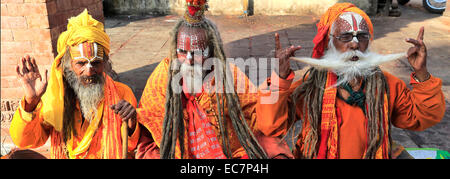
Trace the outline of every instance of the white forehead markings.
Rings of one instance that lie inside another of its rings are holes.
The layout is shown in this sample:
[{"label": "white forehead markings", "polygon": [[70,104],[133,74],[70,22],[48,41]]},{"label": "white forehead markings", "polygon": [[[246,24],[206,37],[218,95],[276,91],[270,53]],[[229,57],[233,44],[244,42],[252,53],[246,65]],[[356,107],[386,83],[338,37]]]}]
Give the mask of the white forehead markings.
[{"label": "white forehead markings", "polygon": [[[363,19],[364,18],[360,15],[356,13],[352,12],[346,12],[342,14],[339,17],[344,20],[348,22],[351,26],[352,27],[350,31],[348,32],[361,31],[359,24],[360,24]],[[352,16],[353,14],[353,18]],[[355,19],[355,23],[354,21]]]},{"label": "white forehead markings", "polygon": [[86,67],[88,68],[92,68],[93,66],[92,67],[91,63],[95,58],[99,58],[103,59],[104,58],[100,57],[97,56],[98,46],[96,42],[93,43],[94,51],[94,57],[90,59],[84,56],[83,45],[83,43],[79,44],[78,46],[80,53],[80,57],[76,57],[73,59],[84,59],[88,61],[88,63]]},{"label": "white forehead markings", "polygon": [[97,54],[97,49],[98,51],[97,43],[94,42],[93,44],[94,48],[94,55],[96,58]]},{"label": "white forehead markings", "polygon": [[[191,51],[193,50],[197,50],[201,49],[200,45],[199,38],[197,35],[193,34],[186,34],[185,32],[181,32],[180,37],[181,43],[178,43],[178,48],[185,50],[187,50],[189,47]],[[186,44],[186,40],[189,39],[189,44]]]},{"label": "white forehead markings", "polygon": [[83,43],[81,43],[78,45],[80,53],[80,57],[84,57],[83,47]]}]

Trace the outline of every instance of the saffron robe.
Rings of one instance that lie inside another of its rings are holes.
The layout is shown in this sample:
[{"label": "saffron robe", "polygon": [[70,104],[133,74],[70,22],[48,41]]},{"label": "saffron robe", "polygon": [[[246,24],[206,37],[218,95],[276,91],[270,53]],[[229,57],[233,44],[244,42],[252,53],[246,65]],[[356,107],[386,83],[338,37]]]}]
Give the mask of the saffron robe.
[{"label": "saffron robe", "polygon": [[[51,158],[64,158],[63,155],[56,155],[57,151],[54,151],[54,145],[57,145],[57,135],[61,135],[61,133],[55,130],[52,126],[45,122],[42,113],[43,108],[47,107],[40,102],[32,113],[24,111],[25,100],[22,99],[19,106],[14,115],[10,129],[10,134],[14,144],[20,148],[36,148],[45,144],[49,137],[51,138]],[[95,159],[102,158],[104,151],[104,147],[102,144],[106,137],[102,130],[104,127],[102,121],[108,119],[102,119],[99,124],[97,131],[94,135],[90,146],[85,156],[86,159]],[[78,101],[74,111],[75,129],[77,134],[74,138],[73,142],[74,144],[73,148],[76,148],[81,141],[90,123],[86,120],[82,121],[82,115]],[[131,89],[123,83],[118,82],[114,82],[118,94],[120,98],[125,100],[136,107],[137,103],[136,99]],[[128,157],[133,158],[134,156],[133,151],[136,147],[140,132],[138,124],[128,141]],[[117,146],[119,152],[123,147]]]},{"label": "saffron robe", "polygon": [[[443,93],[441,89],[442,81],[438,78],[431,76],[429,80],[420,83],[415,81],[411,76],[411,80],[412,90],[409,89],[403,81],[392,75],[387,72],[383,72],[386,78],[389,89],[389,116],[390,122],[396,127],[416,131],[422,131],[436,124],[443,118],[445,110],[445,101]],[[288,129],[288,102],[292,93],[298,86],[302,84],[302,79],[292,83],[292,79],[285,80],[280,78],[273,72],[271,79],[277,78],[280,81],[278,86],[272,86],[262,85],[260,89],[260,96],[267,96],[272,93],[278,93],[279,99],[273,104],[262,104],[259,100],[256,109],[259,122],[256,128],[268,136],[284,136]],[[346,158],[359,159],[363,157],[367,141],[367,134],[365,130],[365,116],[361,108],[357,106],[353,106],[348,104],[340,98],[336,98],[336,106],[341,116],[342,121],[339,125],[338,148],[338,158]],[[301,142],[303,136],[305,136],[305,131],[304,129],[296,143],[297,151],[293,151],[297,159],[302,152]],[[297,116],[301,116],[303,112],[303,99],[297,100],[296,112]],[[299,117],[295,118],[300,121]],[[307,121],[305,125],[309,125]]]},{"label": "saffron robe", "polygon": [[[142,96],[137,110],[139,122],[149,131],[142,129],[141,136],[137,147],[136,158],[160,158],[159,148],[162,137],[162,126],[164,118],[166,98],[165,100],[167,81],[167,75],[170,63],[170,59],[166,58],[160,62],[151,75],[148,80]],[[234,84],[244,116],[252,132],[256,132],[254,129],[257,123],[256,116],[256,103],[258,95],[256,87],[250,81],[245,74],[241,72],[238,68],[231,64],[230,69],[234,76]],[[206,113],[206,116],[210,123],[218,139],[220,145],[223,139],[220,135],[219,125],[215,115],[219,115],[217,111],[216,91],[210,92],[205,91],[197,98],[199,104]],[[230,143],[231,155],[232,158],[246,158],[247,156],[245,151],[241,145],[235,133],[227,111],[227,105],[225,105],[225,115],[227,122],[228,135]],[[183,111],[185,131],[184,143],[185,149],[184,153],[186,158],[189,158],[188,151],[188,135],[187,128],[188,114],[185,107]],[[272,148],[268,154],[275,153],[274,156],[282,153],[288,157],[290,154],[284,154],[283,145],[271,146]],[[176,150],[176,158],[180,158],[180,150],[178,144]],[[273,141],[278,139],[268,139],[264,138],[260,141]],[[211,81],[205,82],[214,85],[214,78]]]}]

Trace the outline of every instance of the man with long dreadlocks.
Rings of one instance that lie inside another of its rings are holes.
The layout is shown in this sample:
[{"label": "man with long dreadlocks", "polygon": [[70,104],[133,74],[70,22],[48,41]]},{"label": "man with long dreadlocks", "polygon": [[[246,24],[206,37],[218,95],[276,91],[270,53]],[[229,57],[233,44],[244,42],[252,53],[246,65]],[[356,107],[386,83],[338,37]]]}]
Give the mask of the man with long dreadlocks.
[{"label": "man with long dreadlocks", "polygon": [[[257,103],[257,118],[261,121],[257,127],[267,136],[284,136],[297,119],[302,121],[302,127],[297,140],[294,154],[296,158],[317,158],[321,159],[350,158],[392,158],[392,140],[390,134],[390,125],[409,130],[421,131],[439,122],[443,117],[445,109],[445,102],[441,88],[442,82],[427,71],[426,64],[426,48],[423,41],[424,29],[421,28],[417,39],[406,38],[406,42],[414,44],[407,52],[406,56],[414,71],[411,75],[412,90],[408,89],[403,81],[385,71],[381,71],[379,67],[381,63],[398,59],[405,56],[404,54],[381,55],[370,51],[369,44],[373,36],[373,28],[369,17],[361,10],[350,3],[337,3],[326,11],[317,25],[318,32],[314,40],[313,58],[294,58],[293,53],[299,47],[292,47],[282,50],[276,34],[277,51],[276,55],[280,60],[279,77],[276,73],[270,78],[276,78],[280,80],[278,87],[273,87],[266,84],[260,92],[261,96],[278,93],[280,99],[273,104],[267,104]],[[292,84],[293,74],[289,67],[289,58],[312,65],[302,79]]]},{"label": "man with long dreadlocks", "polygon": [[[109,38],[104,31],[103,24],[94,19],[85,10],[79,15],[68,20],[67,30],[59,36],[57,46],[58,54],[52,65],[50,76],[47,82],[47,71],[42,77],[34,58],[26,56],[17,67],[17,75],[24,89],[25,95],[13,118],[10,129],[11,138],[16,145],[21,148],[34,148],[44,145],[48,138],[51,137],[51,158],[60,159],[71,158],[124,158],[128,156],[127,152],[133,151],[136,146],[140,132],[137,124],[135,107],[137,103],[133,93],[129,87],[124,84],[112,80],[108,72]],[[128,125],[122,125],[123,120]]]},{"label": "man with long dreadlocks", "polygon": [[[138,109],[138,120],[143,126],[136,154],[137,158],[178,158],[203,159],[242,158],[293,157],[289,150],[282,150],[282,144],[271,145],[273,140],[264,137],[258,138],[253,133],[255,122],[256,113],[255,109],[257,93],[255,88],[244,74],[235,68],[229,68],[226,64],[222,42],[219,32],[214,24],[203,16],[206,9],[206,0],[187,0],[187,10],[183,19],[178,22],[171,34],[170,56],[159,63],[147,81]],[[244,92],[237,94],[235,84],[242,81]],[[266,153],[261,146],[270,146],[272,150]],[[265,142],[260,145],[258,141]],[[252,89],[256,92],[249,93]],[[233,74],[230,70],[235,69]],[[238,79],[239,73],[242,78]]]}]

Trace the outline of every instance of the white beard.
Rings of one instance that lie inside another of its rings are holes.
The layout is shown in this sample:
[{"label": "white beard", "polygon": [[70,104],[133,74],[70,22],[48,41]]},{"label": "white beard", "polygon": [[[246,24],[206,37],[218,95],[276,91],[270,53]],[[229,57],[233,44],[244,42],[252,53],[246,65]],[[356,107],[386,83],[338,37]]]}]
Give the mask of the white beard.
[{"label": "white beard", "polygon": [[202,65],[197,64],[191,65],[185,64],[187,63],[182,63],[181,67],[180,68],[180,72],[183,78],[183,85],[184,85],[188,88],[182,90],[186,93],[192,94],[199,93],[203,92],[202,91],[203,77],[203,72]]},{"label": "white beard", "polygon": [[[380,65],[384,63],[400,59],[400,58],[405,57],[405,53],[401,53],[395,54],[384,55],[373,52],[371,52],[368,48],[365,53],[358,50],[353,51],[349,51],[342,53],[337,50],[330,39],[329,47],[331,48],[326,51],[324,56],[321,59],[317,59],[305,57],[297,58],[292,56],[291,58],[297,61],[311,65],[319,69],[327,69],[333,71],[336,75],[340,77],[336,84],[333,86],[339,86],[340,84],[347,83],[351,81],[360,77],[364,78],[374,74],[376,68]],[[359,59],[356,61],[350,61],[356,55]]]}]

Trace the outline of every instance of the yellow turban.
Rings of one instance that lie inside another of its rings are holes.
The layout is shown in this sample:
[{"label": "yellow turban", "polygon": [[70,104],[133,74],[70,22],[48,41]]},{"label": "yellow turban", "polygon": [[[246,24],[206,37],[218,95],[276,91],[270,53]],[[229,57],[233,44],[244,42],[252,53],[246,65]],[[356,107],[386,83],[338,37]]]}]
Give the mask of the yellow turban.
[{"label": "yellow turban", "polygon": [[52,65],[48,85],[46,91],[42,97],[44,121],[50,124],[58,131],[62,131],[63,123],[64,101],[63,71],[61,63],[61,58],[63,57],[69,46],[73,46],[85,42],[95,42],[103,46],[107,56],[109,54],[110,48],[109,44],[110,40],[108,36],[104,31],[104,27],[102,23],[94,19],[89,15],[87,10],[85,9],[82,13],[75,17],[69,19],[66,31],[60,34],[57,44],[57,50],[58,54]]}]

